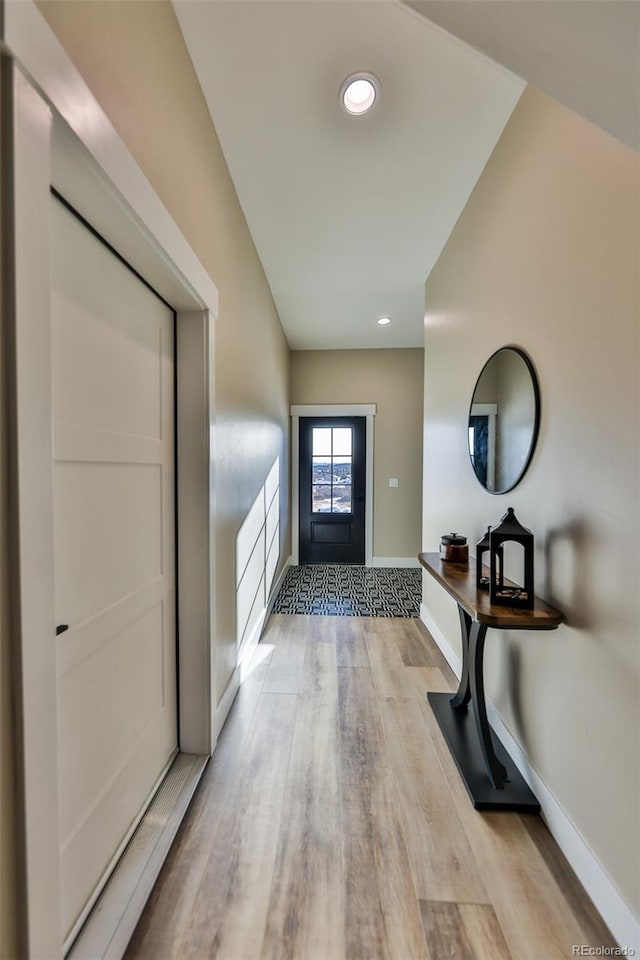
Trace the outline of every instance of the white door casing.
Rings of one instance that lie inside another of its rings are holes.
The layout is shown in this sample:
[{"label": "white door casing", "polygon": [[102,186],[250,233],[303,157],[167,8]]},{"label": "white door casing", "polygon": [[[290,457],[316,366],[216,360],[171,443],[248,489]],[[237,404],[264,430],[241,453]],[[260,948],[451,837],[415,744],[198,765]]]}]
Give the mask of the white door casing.
[{"label": "white door casing", "polygon": [[58,796],[62,924],[67,939],[177,746],[175,592],[174,313],[57,199],[51,198],[51,299],[54,501],[55,620],[64,629],[56,639]]}]

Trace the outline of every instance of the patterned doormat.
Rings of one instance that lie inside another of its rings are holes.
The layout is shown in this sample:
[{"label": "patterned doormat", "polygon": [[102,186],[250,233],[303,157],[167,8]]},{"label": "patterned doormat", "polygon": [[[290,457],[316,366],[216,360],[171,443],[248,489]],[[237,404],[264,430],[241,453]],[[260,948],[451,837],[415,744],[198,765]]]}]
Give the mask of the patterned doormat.
[{"label": "patterned doormat", "polygon": [[370,617],[419,617],[421,594],[421,570],[417,568],[375,568],[347,565],[320,564],[316,565],[293,566],[289,568],[275,601],[272,612],[282,614],[300,614]]}]

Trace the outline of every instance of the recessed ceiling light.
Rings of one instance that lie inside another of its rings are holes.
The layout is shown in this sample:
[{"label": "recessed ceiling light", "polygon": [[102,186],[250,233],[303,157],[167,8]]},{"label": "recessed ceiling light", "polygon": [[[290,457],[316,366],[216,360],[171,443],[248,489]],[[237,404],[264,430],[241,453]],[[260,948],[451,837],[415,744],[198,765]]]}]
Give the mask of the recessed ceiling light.
[{"label": "recessed ceiling light", "polygon": [[392,321],[390,317],[383,317],[379,319],[378,318],[377,323],[382,326],[390,324]]},{"label": "recessed ceiling light", "polygon": [[352,115],[361,115],[370,110],[376,99],[379,89],[379,83],[376,77],[369,73],[359,72],[346,78],[340,89],[340,98],[343,108]]}]

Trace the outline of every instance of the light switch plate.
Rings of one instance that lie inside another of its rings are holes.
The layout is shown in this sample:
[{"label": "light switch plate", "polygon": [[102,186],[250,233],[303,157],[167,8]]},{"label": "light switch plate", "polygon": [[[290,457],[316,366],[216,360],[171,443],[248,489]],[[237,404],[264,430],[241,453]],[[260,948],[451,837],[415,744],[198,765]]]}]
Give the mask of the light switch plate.
[{"label": "light switch plate", "polygon": [[389,478],[388,482],[388,486],[391,488],[396,488],[399,486],[399,482],[398,478]]}]

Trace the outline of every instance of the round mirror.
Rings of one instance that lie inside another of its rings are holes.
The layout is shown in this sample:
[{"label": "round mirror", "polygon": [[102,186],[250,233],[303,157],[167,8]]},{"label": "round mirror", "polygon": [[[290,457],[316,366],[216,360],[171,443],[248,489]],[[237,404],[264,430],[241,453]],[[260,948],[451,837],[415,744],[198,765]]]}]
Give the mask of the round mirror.
[{"label": "round mirror", "polygon": [[496,351],[485,364],[477,381],[471,401],[468,426],[468,443],[471,462],[475,473],[482,486],[492,494],[502,494],[512,489],[524,475],[533,454],[538,434],[540,409],[538,383],[532,363],[524,352],[518,348],[509,346]]}]

